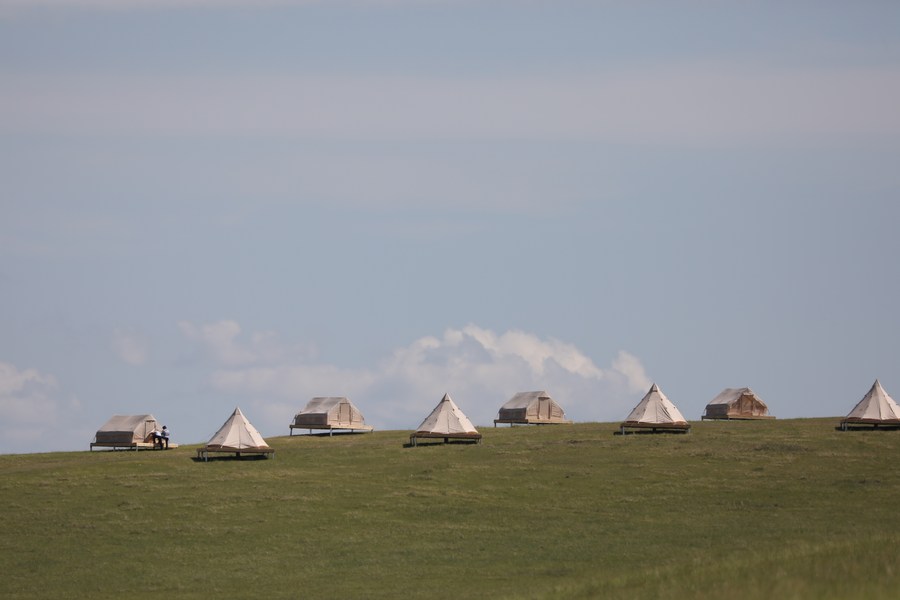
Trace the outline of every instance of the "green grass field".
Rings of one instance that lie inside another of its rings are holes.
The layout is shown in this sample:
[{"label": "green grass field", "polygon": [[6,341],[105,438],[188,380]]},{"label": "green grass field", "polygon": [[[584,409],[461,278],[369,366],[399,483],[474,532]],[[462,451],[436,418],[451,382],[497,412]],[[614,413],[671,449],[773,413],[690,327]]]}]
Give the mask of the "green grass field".
[{"label": "green grass field", "polygon": [[0,597],[15,598],[148,596],[157,591],[174,598],[242,597],[279,598],[445,598],[483,596],[506,598],[893,598],[900,596],[900,431],[837,432],[835,418],[744,422],[697,422],[691,435],[614,435],[616,425],[594,423],[545,427],[483,428],[483,444],[404,447],[409,432],[391,431],[329,437],[270,438],[276,459],[193,461],[196,446],[161,452],[87,452],[0,456]]}]

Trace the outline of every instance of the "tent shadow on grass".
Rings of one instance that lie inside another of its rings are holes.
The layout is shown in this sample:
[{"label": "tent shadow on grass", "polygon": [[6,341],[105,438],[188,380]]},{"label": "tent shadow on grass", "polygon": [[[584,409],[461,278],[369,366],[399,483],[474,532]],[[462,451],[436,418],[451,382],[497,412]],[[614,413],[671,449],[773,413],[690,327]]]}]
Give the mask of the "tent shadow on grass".
[{"label": "tent shadow on grass", "polygon": [[835,426],[834,430],[844,433],[847,432],[860,432],[883,431],[895,431],[900,430],[900,424],[891,423],[893,424],[869,424],[853,425],[847,426],[845,430],[841,425]]},{"label": "tent shadow on grass", "polygon": [[661,427],[655,430],[649,429],[642,429],[627,431],[615,430],[612,435],[619,436],[642,435],[652,435],[667,434],[684,435],[690,433],[689,430],[683,429],[666,429]]},{"label": "tent shadow on grass", "polygon": [[372,432],[370,431],[356,430],[352,431],[346,430],[336,430],[332,433],[328,431],[312,433],[298,433],[287,437],[299,438],[304,437],[324,437],[353,436],[369,434]]},{"label": "tent shadow on grass", "polygon": [[403,448],[424,447],[433,447],[447,445],[477,445],[480,441],[476,439],[451,438],[447,441],[443,441],[443,439],[437,438],[432,438],[437,441],[427,441],[429,442],[420,441],[428,438],[417,438],[421,440],[414,444],[411,442],[407,442],[403,444]]},{"label": "tent shadow on grass", "polygon": [[168,448],[155,448],[150,446],[128,447],[124,446],[110,447],[96,447],[100,449],[94,449],[91,451],[97,453],[114,452],[126,452],[130,453],[139,452],[163,452],[177,449],[177,444]]},{"label": "tent shadow on grass", "polygon": [[247,453],[239,456],[232,454],[215,456],[210,455],[205,459],[199,456],[190,457],[192,461],[200,463],[222,461],[247,461],[266,460],[267,458],[266,454],[252,453]]}]

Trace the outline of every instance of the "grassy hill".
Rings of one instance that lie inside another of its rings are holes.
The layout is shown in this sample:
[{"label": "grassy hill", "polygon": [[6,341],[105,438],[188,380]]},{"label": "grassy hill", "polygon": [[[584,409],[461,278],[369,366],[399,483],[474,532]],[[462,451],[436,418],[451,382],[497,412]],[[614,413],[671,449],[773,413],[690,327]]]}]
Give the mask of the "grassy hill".
[{"label": "grassy hill", "polygon": [[614,435],[615,425],[595,423],[545,427],[483,428],[483,445],[448,444],[404,448],[408,432],[268,439],[277,450],[276,459],[193,461],[196,446],[161,452],[87,452],[0,456],[0,597],[14,598],[147,596],[156,590],[170,597],[365,598],[490,596],[504,598],[896,598],[900,587],[900,431],[837,432],[837,418],[744,422],[697,422],[691,435]]}]

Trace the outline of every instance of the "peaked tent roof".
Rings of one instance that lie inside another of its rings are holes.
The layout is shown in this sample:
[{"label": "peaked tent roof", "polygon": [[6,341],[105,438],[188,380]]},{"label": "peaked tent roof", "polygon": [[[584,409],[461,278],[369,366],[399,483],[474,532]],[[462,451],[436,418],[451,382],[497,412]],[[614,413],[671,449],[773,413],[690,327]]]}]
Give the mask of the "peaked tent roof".
[{"label": "peaked tent roof", "polygon": [[654,383],[648,392],[626,418],[625,423],[657,424],[661,425],[674,424],[687,424],[686,420],[677,408]]},{"label": "peaked tent roof", "polygon": [[299,414],[328,412],[331,409],[342,402],[348,402],[347,397],[313,397]]},{"label": "peaked tent roof", "polygon": [[373,427],[365,424],[365,419],[361,411],[346,397],[313,397],[301,411],[296,414],[290,428],[310,428],[365,430],[371,431]]},{"label": "peaked tent roof", "polygon": [[567,421],[564,409],[544,390],[536,391],[518,392],[513,397],[500,407],[498,417],[495,421],[495,426],[497,422],[521,423],[572,423]]},{"label": "peaked tent roof", "polygon": [[440,402],[418,427],[415,433],[442,434],[446,435],[461,434],[478,434],[477,430],[471,422],[450,397],[449,394],[445,394]]},{"label": "peaked tent roof", "polygon": [[726,388],[716,396],[713,400],[708,403],[710,405],[728,405],[738,400],[745,395],[749,395],[758,398],[754,392],[748,387],[744,387],[742,388]]},{"label": "peaked tent roof", "polygon": [[518,392],[500,408],[506,409],[525,408],[536,400],[545,399],[553,400],[549,393],[543,390],[538,391]]},{"label": "peaked tent roof", "polygon": [[851,411],[843,421],[873,423],[891,421],[900,422],[900,407],[883,388],[877,378],[869,391]]},{"label": "peaked tent roof", "polygon": [[207,443],[205,447],[209,449],[233,450],[262,449],[269,448],[268,444],[252,424],[248,421],[238,407]]},{"label": "peaked tent roof", "polygon": [[152,414],[144,414],[142,415],[114,415],[98,429],[98,432],[135,432],[144,428],[147,422],[152,422],[154,428],[157,421]]},{"label": "peaked tent roof", "polygon": [[95,442],[91,445],[105,446],[123,444],[134,445],[148,441],[148,437],[152,431],[158,428],[158,422],[152,414],[143,414],[141,415],[114,415],[98,429],[95,435]]},{"label": "peaked tent roof", "polygon": [[707,404],[702,419],[763,419],[774,418],[769,412],[768,407],[751,388],[747,387],[739,388],[726,388]]}]

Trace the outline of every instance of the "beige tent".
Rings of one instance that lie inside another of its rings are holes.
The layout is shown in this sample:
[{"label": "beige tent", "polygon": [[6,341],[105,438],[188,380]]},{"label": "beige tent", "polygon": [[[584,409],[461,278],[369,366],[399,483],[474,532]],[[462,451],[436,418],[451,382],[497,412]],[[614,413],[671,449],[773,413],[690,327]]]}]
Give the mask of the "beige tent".
[{"label": "beige tent", "polygon": [[748,387],[742,388],[726,388],[711,401],[706,407],[705,412],[700,419],[737,420],[768,419],[776,418],[769,414],[767,405]]},{"label": "beige tent", "polygon": [[900,408],[876,379],[872,387],[862,399],[841,422],[841,428],[846,431],[850,425],[870,425],[874,428],[881,426],[900,427]]},{"label": "beige tent", "polygon": [[494,427],[497,423],[522,424],[534,424],[571,423],[572,421],[566,420],[565,413],[561,406],[545,391],[534,391],[530,392],[521,392],[516,394],[500,408],[498,418],[494,420]]},{"label": "beige tent", "polygon": [[294,420],[290,427],[291,436],[295,428],[302,429],[309,429],[311,433],[313,429],[363,431],[373,431],[373,426],[366,425],[363,415],[356,406],[345,397],[316,397],[311,399],[304,409],[295,415]]},{"label": "beige tent", "polygon": [[160,427],[155,417],[149,413],[141,415],[114,415],[96,431],[94,440],[90,445],[90,451],[95,447],[128,448],[138,449],[143,448],[153,448],[152,433]]},{"label": "beige tent", "polygon": [[221,427],[204,446],[198,449],[198,457],[208,461],[208,454],[212,452],[235,453],[239,458],[242,454],[274,455],[274,449],[270,448],[264,439],[252,424],[248,421],[239,408],[237,408]]},{"label": "beige tent", "polygon": [[620,426],[621,433],[625,434],[626,428],[633,428],[650,429],[654,432],[667,430],[690,431],[690,425],[677,408],[654,383],[648,392]]},{"label": "beige tent", "polygon": [[480,441],[482,436],[450,397],[449,394],[445,394],[440,402],[410,437],[410,441],[413,445],[417,445],[417,438],[443,438],[445,444],[450,438],[457,439],[464,439]]}]

